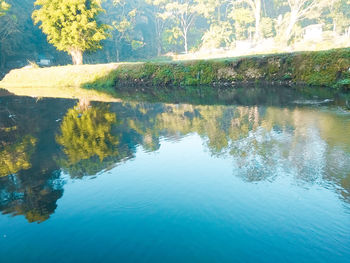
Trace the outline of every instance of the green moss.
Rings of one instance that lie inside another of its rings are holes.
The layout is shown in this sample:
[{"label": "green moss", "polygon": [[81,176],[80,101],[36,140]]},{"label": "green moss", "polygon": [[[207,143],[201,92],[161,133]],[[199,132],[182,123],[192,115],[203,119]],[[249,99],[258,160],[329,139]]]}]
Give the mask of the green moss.
[{"label": "green moss", "polygon": [[350,66],[350,54],[349,49],[341,49],[337,50],[333,50],[317,52],[306,52],[294,57],[293,63],[294,73],[294,78],[299,81],[303,81],[308,84],[311,85],[332,86],[341,80],[343,75],[346,73]]}]

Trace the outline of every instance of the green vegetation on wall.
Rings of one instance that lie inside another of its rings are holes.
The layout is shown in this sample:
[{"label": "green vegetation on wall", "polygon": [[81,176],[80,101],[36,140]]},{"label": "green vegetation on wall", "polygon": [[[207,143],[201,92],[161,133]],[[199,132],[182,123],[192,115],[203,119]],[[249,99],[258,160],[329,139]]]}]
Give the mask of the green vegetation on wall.
[{"label": "green vegetation on wall", "polygon": [[293,84],[299,83],[314,86],[322,86],[342,88],[349,88],[350,76],[350,49],[339,49],[337,50],[310,52],[305,52],[262,56],[215,60],[163,63],[128,64],[120,66],[109,74],[91,83],[83,84],[87,88],[105,90],[120,87],[124,85],[150,85],[163,86],[167,85],[184,86],[209,85],[231,85],[237,82],[257,82],[261,81],[278,82]]}]

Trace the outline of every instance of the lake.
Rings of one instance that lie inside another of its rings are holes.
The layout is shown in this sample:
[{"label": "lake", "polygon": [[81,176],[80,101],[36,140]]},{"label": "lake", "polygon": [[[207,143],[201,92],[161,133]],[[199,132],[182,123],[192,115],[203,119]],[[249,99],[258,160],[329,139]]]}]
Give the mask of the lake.
[{"label": "lake", "polygon": [[288,89],[282,87],[260,88],[248,87],[224,90],[214,93],[203,87],[200,92],[179,90],[167,95],[146,90],[138,94],[120,93],[124,100],[116,103],[93,102],[84,104],[72,99],[44,99],[0,95],[0,262],[60,262],[339,262],[350,262],[350,110],[347,95],[336,95],[326,91]]}]

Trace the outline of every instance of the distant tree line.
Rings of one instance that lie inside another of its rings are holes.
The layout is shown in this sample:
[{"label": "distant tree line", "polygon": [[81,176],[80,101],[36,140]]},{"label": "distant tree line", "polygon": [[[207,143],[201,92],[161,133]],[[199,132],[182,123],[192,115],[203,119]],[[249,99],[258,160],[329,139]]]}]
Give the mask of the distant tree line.
[{"label": "distant tree line", "polygon": [[[220,48],[233,49],[239,41],[249,41],[255,45],[267,39],[273,39],[282,48],[301,40],[303,31],[308,25],[317,24],[322,25],[323,31],[331,37],[349,34],[350,22],[350,0],[344,0],[104,0],[36,0],[0,0],[0,68],[5,67],[6,61],[19,57],[33,59],[34,55],[49,54],[56,58],[57,63],[66,63],[69,57],[54,50],[47,42],[53,44],[58,50],[67,52],[76,64],[82,63],[82,54],[87,50],[86,63],[107,62],[125,60],[147,59],[169,53],[186,53],[203,49],[216,49]],[[101,49],[93,55],[89,52]]]}]

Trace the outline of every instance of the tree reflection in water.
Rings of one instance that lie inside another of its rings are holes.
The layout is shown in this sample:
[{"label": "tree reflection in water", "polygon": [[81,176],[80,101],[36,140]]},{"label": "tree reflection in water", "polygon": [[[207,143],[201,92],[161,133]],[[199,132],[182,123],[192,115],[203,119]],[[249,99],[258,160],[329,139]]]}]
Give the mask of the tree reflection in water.
[{"label": "tree reflection in water", "polygon": [[232,157],[235,165],[234,174],[249,182],[256,182],[266,180],[272,180],[280,175],[292,176],[298,183],[332,185],[340,191],[344,198],[349,199],[350,143],[350,131],[349,114],[295,107],[291,108],[285,108],[258,106],[247,107],[239,106],[204,106],[182,105],[167,105],[164,111],[156,116],[154,123],[156,132],[162,131],[169,135],[195,133],[201,135],[211,153],[215,155],[226,154]]},{"label": "tree reflection in water", "polygon": [[12,106],[11,111],[18,115],[16,132],[11,136],[7,133],[0,133],[0,157],[0,211],[16,215],[24,215],[29,222],[41,222],[48,219],[55,210],[57,201],[63,194],[64,183],[61,170],[73,178],[95,175],[104,170],[113,167],[123,160],[134,157],[138,146],[142,146],[145,151],[155,151],[159,149],[161,138],[172,140],[180,140],[183,136],[193,133],[198,134],[212,155],[230,157],[233,163],[233,173],[247,182],[273,181],[280,176],[287,176],[297,183],[306,186],[316,184],[334,188],[346,202],[350,202],[350,125],[348,113],[325,108],[289,105],[285,107],[269,105],[253,106],[242,106],[173,104],[134,102],[127,102],[108,104],[98,103],[82,108],[75,106],[70,102],[44,100],[40,102],[28,101],[22,106],[30,109],[26,112],[17,104]]},{"label": "tree reflection in water", "polygon": [[19,98],[15,97],[6,99],[1,98],[0,111],[0,209],[4,214],[23,215],[30,222],[42,222],[48,219],[57,207],[56,202],[63,194],[63,182],[60,178],[60,174],[57,167],[52,159],[53,149],[55,149],[54,136],[54,131],[58,126],[55,121],[46,116],[55,116],[58,120],[60,111],[69,105],[69,101],[55,100],[52,108],[53,100],[44,100],[36,103],[34,99],[28,98]]},{"label": "tree reflection in water", "polygon": [[112,126],[117,123],[116,114],[109,111],[107,105],[101,105],[97,107],[89,107],[83,108],[77,106],[69,110],[65,116],[60,127],[60,134],[56,138],[57,143],[62,146],[65,157],[58,160],[59,165],[73,177],[81,177],[85,175],[92,175],[102,170],[105,165],[104,161],[109,162],[113,159],[112,163],[118,160],[112,157],[118,157],[119,155],[117,147],[119,143],[118,137],[112,135]]},{"label": "tree reflection in water", "polygon": [[30,158],[34,151],[35,146],[37,140],[33,137],[27,134],[24,138],[20,139],[16,142],[14,144],[6,145],[1,149],[0,154],[0,177],[2,177],[17,173],[21,170],[26,170],[31,168]]}]

